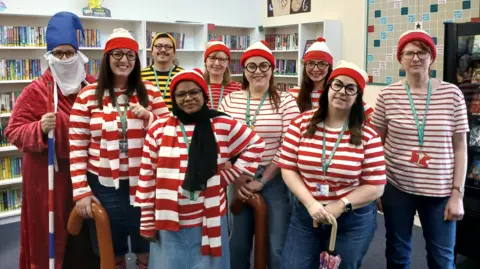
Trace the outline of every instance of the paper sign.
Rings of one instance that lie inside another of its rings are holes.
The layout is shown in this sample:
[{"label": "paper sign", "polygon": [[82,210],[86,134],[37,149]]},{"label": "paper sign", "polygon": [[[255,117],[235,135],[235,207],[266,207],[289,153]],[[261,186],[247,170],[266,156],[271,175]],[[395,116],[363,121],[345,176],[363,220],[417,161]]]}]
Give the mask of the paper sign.
[{"label": "paper sign", "polygon": [[437,54],[444,54],[444,45],[437,45]]},{"label": "paper sign", "polygon": [[413,14],[409,15],[408,16],[408,22],[411,23],[415,22],[415,15]]},{"label": "paper sign", "polygon": [[388,26],[387,24],[387,32],[393,32],[394,28],[394,25],[393,24],[389,24]]},{"label": "paper sign", "polygon": [[454,13],[454,19],[461,19],[462,17],[462,10],[455,10]]},{"label": "paper sign", "polygon": [[423,21],[430,21],[430,13],[424,13],[422,17]]},{"label": "paper sign", "polygon": [[369,0],[369,4],[375,4],[375,0]]},{"label": "paper sign", "polygon": [[400,8],[402,4],[402,1],[400,0],[395,0],[394,3],[394,8]]},{"label": "paper sign", "polygon": [[388,76],[386,76],[385,79],[385,83],[387,84],[391,84],[392,82],[392,77]]},{"label": "paper sign", "polygon": [[385,63],[387,62],[379,62],[379,68],[382,69],[386,69],[387,64]]},{"label": "paper sign", "polygon": [[387,17],[381,17],[380,20],[380,24],[387,24]]},{"label": "paper sign", "polygon": [[397,54],[397,47],[394,47],[392,50],[392,54],[395,55]]},{"label": "paper sign", "polygon": [[387,33],[385,32],[381,32],[380,37],[381,40],[386,40],[387,38]]},{"label": "paper sign", "polygon": [[446,19],[445,22],[448,23],[452,23],[455,21],[452,19]]},{"label": "paper sign", "polygon": [[438,0],[438,4],[446,4],[447,0]]},{"label": "paper sign", "polygon": [[369,54],[367,57],[368,62],[373,62],[374,61],[374,57],[373,54]]},{"label": "paper sign", "polygon": [[415,21],[414,28],[416,30],[422,30],[423,28],[423,23],[421,21],[417,21],[416,23]]},{"label": "paper sign", "polygon": [[380,76],[380,69],[376,68],[374,68],[372,74],[375,78],[376,77]]},{"label": "paper sign", "polygon": [[387,54],[386,57],[385,61],[386,60],[387,61],[391,61],[389,62],[393,61],[393,54]]}]

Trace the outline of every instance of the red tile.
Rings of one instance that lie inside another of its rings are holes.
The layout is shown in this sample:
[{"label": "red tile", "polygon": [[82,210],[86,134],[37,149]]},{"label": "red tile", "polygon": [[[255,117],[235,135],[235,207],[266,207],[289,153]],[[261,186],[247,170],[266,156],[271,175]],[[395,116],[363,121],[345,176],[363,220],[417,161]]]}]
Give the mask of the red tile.
[{"label": "red tile", "polygon": [[475,17],[477,18],[471,18],[471,22],[479,23],[480,21],[480,17]]},{"label": "red tile", "polygon": [[371,33],[375,31],[374,26],[375,25],[369,25],[368,28],[368,32]]},{"label": "red tile", "polygon": [[373,83],[373,76],[368,76],[369,83]]}]

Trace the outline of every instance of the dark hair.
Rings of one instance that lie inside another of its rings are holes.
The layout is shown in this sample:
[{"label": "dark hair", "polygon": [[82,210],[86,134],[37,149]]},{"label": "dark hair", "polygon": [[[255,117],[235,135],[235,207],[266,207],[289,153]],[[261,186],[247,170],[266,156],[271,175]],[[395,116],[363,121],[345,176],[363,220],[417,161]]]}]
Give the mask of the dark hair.
[{"label": "dark hair", "polygon": [[[98,77],[98,80],[95,94],[99,108],[102,109],[103,107],[103,99],[106,90],[108,90],[110,99],[113,104],[113,99],[111,98],[115,96],[113,84],[114,75],[111,69],[109,59],[110,53],[108,52],[103,56]],[[128,77],[127,82],[127,88],[126,95],[131,96],[135,91],[140,103],[144,108],[148,107],[149,102],[146,88],[141,78],[140,72],[141,70],[140,61],[137,53],[134,68]]]},{"label": "dark hair", "polygon": [[[365,120],[365,115],[362,96],[363,96],[363,92],[359,91],[353,104],[348,118],[349,122],[350,139],[349,143],[355,145],[361,145],[362,141],[362,137],[361,128],[363,127]],[[308,136],[313,136],[315,133],[317,128],[317,124],[323,121],[325,121],[328,115],[328,92],[329,92],[331,83],[327,83],[321,96],[319,102],[320,107],[314,114],[307,127],[307,131],[304,133]]]},{"label": "dark hair", "polygon": [[[302,81],[300,89],[300,92],[297,99],[297,104],[301,113],[309,110],[313,109],[312,100],[311,95],[314,88],[314,84],[313,80],[311,80],[307,73],[306,67],[304,64],[302,74]],[[325,83],[324,85],[326,85],[329,78],[331,74],[333,69],[331,65],[328,66],[328,71],[324,79]]]},{"label": "dark hair", "polygon": [[[269,95],[270,103],[275,109],[277,113],[281,102],[279,91],[275,85],[274,82],[274,78],[273,71],[272,69],[272,74],[269,83],[268,91]],[[242,84],[242,88],[245,90],[249,90],[249,83],[245,75],[245,69],[243,73]]]}]

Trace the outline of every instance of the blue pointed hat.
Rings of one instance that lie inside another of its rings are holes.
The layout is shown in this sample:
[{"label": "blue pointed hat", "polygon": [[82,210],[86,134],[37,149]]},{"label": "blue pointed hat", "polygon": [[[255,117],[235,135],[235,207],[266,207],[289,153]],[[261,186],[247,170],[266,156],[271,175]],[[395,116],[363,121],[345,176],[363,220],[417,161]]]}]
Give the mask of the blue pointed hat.
[{"label": "blue pointed hat", "polygon": [[46,32],[47,51],[50,51],[56,47],[60,45],[67,44],[73,46],[77,50],[79,49],[77,35],[77,30],[81,30],[83,38],[84,36],[83,28],[80,20],[78,16],[70,12],[58,12],[49,20]]}]

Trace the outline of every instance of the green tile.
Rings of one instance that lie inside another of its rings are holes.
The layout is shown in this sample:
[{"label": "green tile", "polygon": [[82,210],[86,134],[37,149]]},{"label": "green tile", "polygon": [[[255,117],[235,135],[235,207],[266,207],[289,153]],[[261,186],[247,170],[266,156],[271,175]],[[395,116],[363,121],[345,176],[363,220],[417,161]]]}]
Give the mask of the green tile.
[{"label": "green tile", "polygon": [[438,4],[431,4],[430,7],[430,12],[433,13],[439,12],[438,11]]},{"label": "green tile", "polygon": [[470,9],[471,7],[471,1],[469,0],[467,1],[463,1],[462,4],[462,9]]},{"label": "green tile", "polygon": [[374,47],[380,47],[380,40],[374,40]]},{"label": "green tile", "polygon": [[406,75],[406,74],[405,70],[399,70],[399,76],[401,77],[405,77]]},{"label": "green tile", "polygon": [[381,10],[375,10],[375,18],[377,18],[381,17]]},{"label": "green tile", "polygon": [[437,74],[436,70],[431,70],[431,74],[430,74],[432,78],[436,78],[436,72]]},{"label": "green tile", "polygon": [[401,10],[401,15],[408,15],[408,7],[402,7]]},{"label": "green tile", "polygon": [[437,41],[437,37],[432,37],[433,40],[435,45],[437,45],[438,39]]}]

